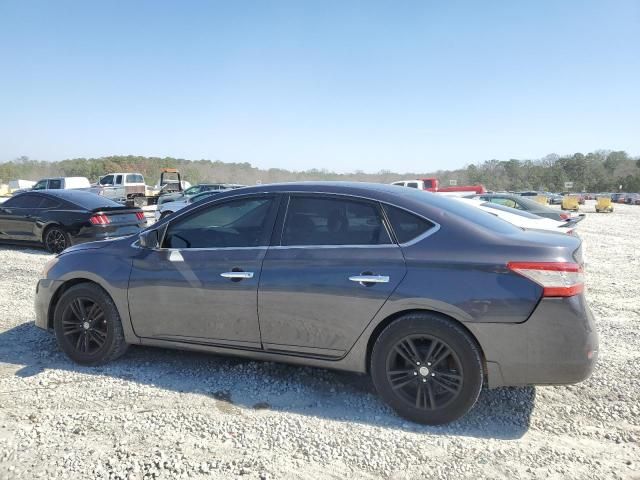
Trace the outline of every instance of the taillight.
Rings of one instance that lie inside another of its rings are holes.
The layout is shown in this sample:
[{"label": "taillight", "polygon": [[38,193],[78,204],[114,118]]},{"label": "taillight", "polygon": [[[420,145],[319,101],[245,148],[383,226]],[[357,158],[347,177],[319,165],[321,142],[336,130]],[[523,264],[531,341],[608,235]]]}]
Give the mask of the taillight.
[{"label": "taillight", "polygon": [[144,220],[145,218],[145,216],[143,212],[139,211],[140,212],[136,212],[136,218],[139,220]]},{"label": "taillight", "polygon": [[568,297],[576,295],[584,291],[584,276],[582,268],[578,264],[569,262],[508,262],[507,267],[511,270],[535,282],[543,287],[543,297]]},{"label": "taillight", "polygon": [[110,223],[110,220],[108,216],[104,214],[97,214],[90,217],[90,222],[94,225],[105,225]]},{"label": "taillight", "polygon": [[568,220],[570,218],[570,214],[565,213],[561,213],[560,216],[561,219],[564,220]]}]

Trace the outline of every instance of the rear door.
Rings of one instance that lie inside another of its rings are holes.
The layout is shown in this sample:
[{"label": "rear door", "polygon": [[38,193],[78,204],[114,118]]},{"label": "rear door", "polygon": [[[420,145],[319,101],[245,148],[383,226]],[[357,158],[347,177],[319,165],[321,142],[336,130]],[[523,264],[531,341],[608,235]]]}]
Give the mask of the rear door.
[{"label": "rear door", "polygon": [[276,236],[264,259],[258,298],[258,309],[263,346],[266,350],[302,353],[325,357],[341,357],[347,352],[405,275],[406,270],[402,251],[392,239],[378,203],[346,196],[296,194],[289,197],[287,207]]}]

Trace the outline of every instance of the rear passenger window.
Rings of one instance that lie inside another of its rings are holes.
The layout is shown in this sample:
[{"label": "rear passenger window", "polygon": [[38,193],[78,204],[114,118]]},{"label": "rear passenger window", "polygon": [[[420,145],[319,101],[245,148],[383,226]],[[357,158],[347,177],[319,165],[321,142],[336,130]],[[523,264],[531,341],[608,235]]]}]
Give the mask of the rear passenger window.
[{"label": "rear passenger window", "polygon": [[55,200],[49,198],[43,197],[42,198],[41,202],[38,207],[39,208],[46,209],[50,209],[59,207],[60,203]]},{"label": "rear passenger window", "polygon": [[409,182],[405,185],[408,187],[413,188],[418,188],[418,183],[416,182]]},{"label": "rear passenger window", "polygon": [[399,208],[387,205],[383,205],[385,210],[399,243],[406,243],[412,240],[426,232],[436,225],[429,221]]},{"label": "rear passenger window", "polygon": [[376,204],[340,198],[302,197],[291,197],[288,208],[281,245],[371,245],[390,244],[391,240],[380,214],[379,208]]}]

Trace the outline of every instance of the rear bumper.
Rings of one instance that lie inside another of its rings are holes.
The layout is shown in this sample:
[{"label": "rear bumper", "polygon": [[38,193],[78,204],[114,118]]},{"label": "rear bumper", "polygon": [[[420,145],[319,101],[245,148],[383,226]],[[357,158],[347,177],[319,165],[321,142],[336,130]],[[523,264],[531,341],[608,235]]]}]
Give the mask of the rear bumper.
[{"label": "rear bumper", "polygon": [[465,324],[477,338],[483,350],[487,363],[489,387],[508,386],[568,384],[580,382],[590,376],[598,357],[598,339],[593,316],[582,294],[573,297],[563,298],[543,298],[528,320],[519,324],[469,323]]}]

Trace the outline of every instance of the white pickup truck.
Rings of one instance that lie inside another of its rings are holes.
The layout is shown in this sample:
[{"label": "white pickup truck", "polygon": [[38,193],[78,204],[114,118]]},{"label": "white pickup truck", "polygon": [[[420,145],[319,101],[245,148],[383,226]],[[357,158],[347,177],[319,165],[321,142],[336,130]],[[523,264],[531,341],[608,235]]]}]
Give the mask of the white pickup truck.
[{"label": "white pickup truck", "polygon": [[189,186],[188,182],[182,181],[180,174],[177,169],[171,168],[163,168],[161,171],[160,180],[154,189],[146,186],[143,175],[139,173],[111,173],[104,176],[100,177],[98,183],[92,186],[89,191],[121,203],[139,207],[149,206],[157,204],[159,196],[166,194],[177,192],[181,192],[184,188]]},{"label": "white pickup truck", "polygon": [[118,202],[125,203],[132,200],[137,197],[144,197],[146,193],[146,187],[144,177],[139,173],[111,173],[101,177],[97,183],[91,186],[89,190],[92,192]]}]

